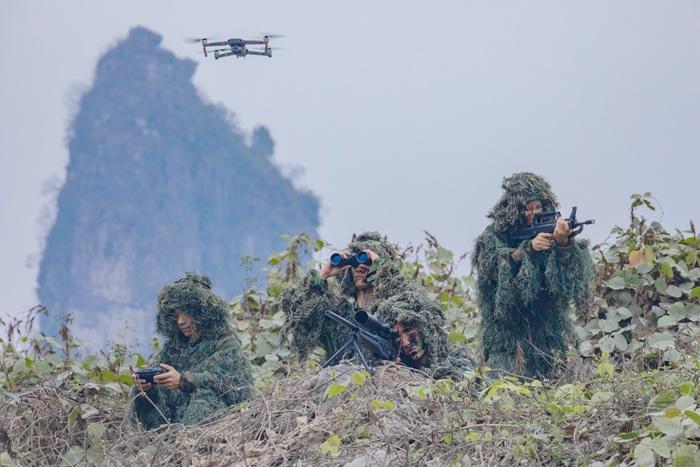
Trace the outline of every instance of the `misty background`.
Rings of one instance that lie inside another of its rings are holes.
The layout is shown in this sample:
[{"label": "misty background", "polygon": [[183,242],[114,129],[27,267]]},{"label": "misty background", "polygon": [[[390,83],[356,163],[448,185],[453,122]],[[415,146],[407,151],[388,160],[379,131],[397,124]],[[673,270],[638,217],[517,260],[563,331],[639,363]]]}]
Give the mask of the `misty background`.
[{"label": "misty background", "polygon": [[[55,197],[62,184],[68,156],[65,140],[81,94],[91,85],[98,57],[126,35],[132,26],[142,25],[163,35],[163,47],[199,62],[193,81],[203,97],[234,112],[241,127],[250,132],[258,123],[268,127],[276,144],[274,160],[303,187],[320,196],[322,207],[321,238],[342,247],[353,232],[376,228],[403,245],[421,241],[425,228],[458,255],[471,249],[473,240],[488,222],[484,216],[499,196],[501,179],[515,171],[530,170],[549,178],[566,214],[576,204],[581,218],[595,218],[598,223],[585,231],[594,242],[604,241],[612,225],[626,223],[630,193],[650,191],[662,202],[664,226],[684,228],[699,215],[695,210],[700,163],[700,3],[694,1],[488,2],[441,2],[430,5],[395,1],[338,3],[316,1],[210,2],[200,5],[160,1],[110,4],[82,1],[4,1],[0,1],[0,282],[3,300],[0,315],[18,315],[34,304],[37,267],[46,234],[55,216]],[[273,52],[273,57],[205,59],[197,46],[182,39],[213,34],[246,38],[264,32],[288,35],[271,44],[287,48]]]}]

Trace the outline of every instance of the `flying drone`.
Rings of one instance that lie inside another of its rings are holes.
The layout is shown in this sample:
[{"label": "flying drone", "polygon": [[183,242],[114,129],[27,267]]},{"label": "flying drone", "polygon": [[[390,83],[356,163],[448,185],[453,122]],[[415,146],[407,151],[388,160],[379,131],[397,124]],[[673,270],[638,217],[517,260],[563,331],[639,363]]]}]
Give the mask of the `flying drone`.
[{"label": "flying drone", "polygon": [[[224,47],[213,50],[215,59],[231,56],[241,57],[245,58],[248,55],[256,55],[272,57],[272,49],[270,46],[270,39],[284,36],[267,34],[260,40],[247,40],[238,38],[234,38],[220,41],[216,40],[210,42],[209,38],[192,39],[193,42],[201,42],[205,57],[213,51],[207,49],[211,47]],[[264,46],[264,50],[252,50],[246,47],[250,45],[260,45]]]}]

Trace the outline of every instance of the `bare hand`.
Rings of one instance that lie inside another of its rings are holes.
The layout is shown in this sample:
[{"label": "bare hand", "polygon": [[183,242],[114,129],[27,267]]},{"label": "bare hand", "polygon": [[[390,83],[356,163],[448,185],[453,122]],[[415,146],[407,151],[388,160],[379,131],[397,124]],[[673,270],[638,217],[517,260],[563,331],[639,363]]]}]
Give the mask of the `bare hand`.
[{"label": "bare hand", "polygon": [[[340,266],[342,267],[337,267],[328,262],[322,268],[319,273],[322,279],[326,279],[330,277],[335,276],[346,270],[350,265]],[[344,258],[350,258],[350,253],[346,251],[343,251],[339,254]]]},{"label": "bare hand", "polygon": [[552,246],[553,234],[547,233],[539,233],[531,242],[532,249],[539,252],[549,250]]},{"label": "bare hand", "polygon": [[152,388],[152,384],[143,379],[139,379],[138,374],[137,376],[134,372],[132,375],[134,382],[135,387],[142,392],[146,392],[150,390]]},{"label": "bare hand", "polygon": [[181,375],[175,368],[169,365],[165,364],[160,364],[161,367],[167,371],[162,374],[156,375],[154,378],[154,382],[163,387],[164,389],[173,390],[178,388],[180,383]]},{"label": "bare hand", "polygon": [[375,252],[369,249],[362,250],[367,253],[373,262],[379,259],[379,255]]},{"label": "bare hand", "polygon": [[558,246],[565,246],[568,244],[571,231],[569,224],[567,223],[565,219],[560,217],[557,221],[555,227],[553,234],[554,239]]}]

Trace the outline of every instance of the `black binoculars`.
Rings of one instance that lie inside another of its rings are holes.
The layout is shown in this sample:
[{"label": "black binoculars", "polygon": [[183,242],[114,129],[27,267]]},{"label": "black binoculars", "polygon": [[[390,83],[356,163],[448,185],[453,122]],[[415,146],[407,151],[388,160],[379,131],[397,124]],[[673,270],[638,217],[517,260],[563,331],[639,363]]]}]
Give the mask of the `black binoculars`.
[{"label": "black binoculars", "polygon": [[341,267],[349,265],[354,268],[360,265],[364,265],[369,266],[372,264],[372,260],[370,256],[367,252],[362,251],[355,253],[346,258],[342,256],[339,252],[334,252],[330,257],[330,262],[333,266],[337,267]]}]

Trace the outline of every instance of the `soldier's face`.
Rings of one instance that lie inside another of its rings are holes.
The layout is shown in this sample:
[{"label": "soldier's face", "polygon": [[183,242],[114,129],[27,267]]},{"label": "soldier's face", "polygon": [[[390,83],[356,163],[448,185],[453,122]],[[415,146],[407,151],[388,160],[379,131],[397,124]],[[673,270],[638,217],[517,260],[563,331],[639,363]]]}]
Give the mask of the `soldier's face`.
[{"label": "soldier's face", "polygon": [[522,213],[527,225],[531,225],[533,223],[535,214],[542,212],[542,205],[541,201],[537,200],[532,200],[527,203],[525,208]]},{"label": "soldier's face", "polygon": [[367,281],[367,275],[369,271],[369,267],[365,265],[360,265],[352,270],[353,274],[353,278],[356,289],[360,290],[364,290],[369,289],[370,285]]},{"label": "soldier's face", "polygon": [[197,334],[197,328],[195,320],[189,315],[177,308],[174,318],[180,331],[186,337],[190,339]]},{"label": "soldier's face", "polygon": [[398,340],[402,353],[407,356],[417,363],[421,363],[427,353],[427,348],[423,338],[417,325],[416,324],[400,323],[396,323],[395,328],[399,335]]}]

